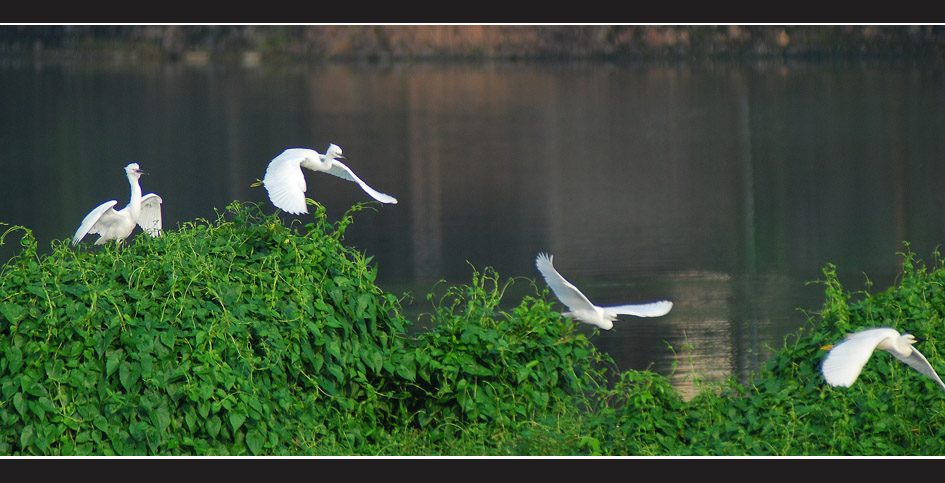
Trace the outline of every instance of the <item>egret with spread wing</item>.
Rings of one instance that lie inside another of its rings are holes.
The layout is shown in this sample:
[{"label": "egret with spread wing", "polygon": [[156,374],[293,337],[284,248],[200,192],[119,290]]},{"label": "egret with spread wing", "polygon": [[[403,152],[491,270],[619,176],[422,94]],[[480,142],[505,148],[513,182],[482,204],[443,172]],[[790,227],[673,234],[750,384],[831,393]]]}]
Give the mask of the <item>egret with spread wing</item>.
[{"label": "egret with spread wing", "polygon": [[362,189],[375,199],[383,203],[398,203],[395,197],[376,191],[355,175],[353,171],[338,159],[346,159],[338,145],[331,144],[324,155],[314,150],[305,148],[289,148],[271,160],[267,168],[263,183],[273,204],[287,213],[296,214],[308,213],[305,197],[306,183],[302,168],[325,172],[344,179],[358,183]]},{"label": "egret with spread wing", "polygon": [[613,321],[617,319],[618,315],[630,315],[640,317],[656,317],[665,315],[670,311],[673,305],[671,301],[665,300],[650,303],[600,307],[592,304],[582,292],[558,273],[552,263],[553,256],[541,253],[536,257],[536,265],[546,282],[558,298],[571,311],[561,314],[567,317],[572,317],[605,330],[610,330],[613,326]]},{"label": "egret with spread wing", "polygon": [[161,197],[153,193],[142,196],[139,179],[143,173],[137,163],[131,163],[124,168],[131,188],[131,197],[129,203],[122,210],[114,210],[117,200],[111,200],[103,203],[94,209],[83,219],[72,240],[72,246],[76,246],[87,234],[98,234],[99,238],[95,241],[95,245],[101,245],[110,240],[115,240],[119,243],[129,236],[137,224],[152,237],[160,236],[162,227]]},{"label": "egret with spread wing", "polygon": [[945,385],[929,362],[913,345],[920,340],[908,333],[900,334],[897,330],[890,328],[873,328],[850,334],[843,342],[832,347],[822,365],[821,370],[826,382],[833,386],[849,387],[854,383],[871,355],[877,348],[888,352],[905,364],[933,380],[945,391]]}]

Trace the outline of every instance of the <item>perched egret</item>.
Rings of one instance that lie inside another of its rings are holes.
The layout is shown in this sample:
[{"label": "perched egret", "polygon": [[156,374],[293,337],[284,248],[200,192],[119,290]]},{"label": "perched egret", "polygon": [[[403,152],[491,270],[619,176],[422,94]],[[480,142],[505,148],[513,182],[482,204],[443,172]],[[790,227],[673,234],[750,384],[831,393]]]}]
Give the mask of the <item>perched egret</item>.
[{"label": "perched egret", "polygon": [[87,234],[98,234],[99,238],[95,241],[95,245],[100,245],[110,240],[115,240],[119,243],[130,235],[136,225],[140,225],[143,231],[154,237],[160,236],[162,227],[161,197],[153,193],[142,196],[139,179],[143,173],[137,163],[131,163],[124,168],[131,188],[131,197],[129,203],[122,210],[115,210],[116,200],[107,201],[94,209],[83,219],[72,240],[72,246],[76,246]]},{"label": "perched egret", "polygon": [[826,382],[833,386],[849,387],[854,383],[871,354],[877,349],[885,350],[907,365],[932,379],[945,391],[945,385],[928,361],[912,344],[921,340],[908,333],[901,334],[893,328],[874,328],[851,334],[841,343],[831,348],[822,365],[821,369]]},{"label": "perched egret", "polygon": [[331,143],[324,155],[314,150],[305,148],[289,148],[270,161],[263,182],[273,204],[287,213],[296,214],[308,213],[305,199],[306,183],[302,168],[325,172],[344,179],[358,183],[362,189],[375,199],[383,203],[397,203],[396,199],[389,195],[376,191],[355,175],[352,170],[337,159],[346,159],[340,147]]},{"label": "perched egret", "polygon": [[610,330],[618,315],[630,315],[640,317],[657,317],[667,314],[671,309],[673,305],[671,301],[665,300],[649,303],[602,307],[592,304],[580,290],[561,276],[554,267],[552,261],[553,257],[541,252],[536,258],[536,265],[546,282],[561,302],[568,307],[570,311],[562,314],[566,317],[572,317],[605,330]]}]

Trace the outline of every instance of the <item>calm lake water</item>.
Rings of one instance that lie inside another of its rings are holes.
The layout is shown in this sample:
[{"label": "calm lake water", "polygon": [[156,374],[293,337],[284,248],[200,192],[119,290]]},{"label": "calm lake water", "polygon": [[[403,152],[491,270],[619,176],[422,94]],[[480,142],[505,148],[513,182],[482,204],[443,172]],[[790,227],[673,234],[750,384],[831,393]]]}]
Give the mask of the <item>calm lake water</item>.
[{"label": "calm lake water", "polygon": [[[581,328],[624,369],[648,369],[671,377],[681,392],[692,395],[695,379],[746,378],[803,325],[822,304],[821,268],[834,262],[847,289],[863,289],[866,274],[879,291],[894,283],[904,239],[925,260],[945,238],[943,219],[945,167],[945,76],[942,67],[912,63],[678,63],[320,64],[276,67],[227,65],[47,64],[2,58],[0,74],[0,221],[30,227],[45,248],[53,238],[70,238],[84,215],[104,200],[128,201],[128,187],[121,167],[134,160],[151,174],[142,179],[143,190],[163,195],[166,230],[197,218],[213,219],[231,200],[266,201],[265,190],[249,186],[264,174],[268,161],[289,146],[324,150],[332,141],[344,149],[349,165],[371,186],[401,201],[357,214],[346,241],[376,258],[379,286],[393,293],[413,293],[412,315],[431,310],[425,296],[438,280],[468,284],[473,268],[493,267],[503,277],[537,277],[533,259],[540,250],[553,253],[558,270],[597,304],[622,304],[669,297],[676,305],[669,315],[656,319],[623,318],[612,332],[596,334],[588,325]],[[325,205],[332,220],[366,196],[355,184],[308,172],[308,196]],[[511,306],[532,289],[522,280],[505,300]],[[16,244],[0,247],[5,260]]]}]

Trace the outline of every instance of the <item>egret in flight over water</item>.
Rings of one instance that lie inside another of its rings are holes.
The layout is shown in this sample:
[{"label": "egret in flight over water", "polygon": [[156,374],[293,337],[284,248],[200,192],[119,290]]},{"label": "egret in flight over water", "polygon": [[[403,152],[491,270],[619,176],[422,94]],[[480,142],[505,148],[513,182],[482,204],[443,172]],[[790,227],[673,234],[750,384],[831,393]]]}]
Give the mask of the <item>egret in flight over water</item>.
[{"label": "egret in flight over water", "polygon": [[885,350],[907,365],[933,380],[945,391],[945,385],[928,361],[912,344],[922,340],[908,333],[901,334],[893,328],[874,328],[851,334],[841,343],[831,348],[822,365],[821,369],[826,382],[833,386],[849,387],[854,383],[871,354],[877,349]]},{"label": "egret in flight over water", "polygon": [[556,296],[571,311],[561,314],[567,317],[572,317],[605,330],[610,330],[613,326],[613,321],[617,319],[618,315],[630,315],[640,317],[656,317],[665,315],[670,311],[673,305],[671,301],[665,300],[650,303],[600,307],[592,304],[580,290],[560,275],[554,267],[552,261],[553,257],[540,252],[536,258],[537,268]]},{"label": "egret in flight over water", "polygon": [[331,143],[324,155],[314,150],[305,148],[288,148],[269,162],[263,182],[272,203],[287,213],[296,214],[308,213],[305,199],[306,183],[302,168],[325,172],[344,179],[358,183],[364,191],[380,202],[394,204],[398,201],[392,196],[376,191],[355,175],[352,170],[337,159],[346,159],[340,147]]},{"label": "egret in flight over water", "polygon": [[152,237],[160,236],[162,225],[161,205],[162,201],[161,197],[153,193],[142,196],[139,179],[143,173],[137,163],[131,163],[124,168],[131,188],[131,197],[129,203],[122,210],[114,210],[117,200],[111,200],[103,203],[94,209],[83,219],[72,240],[72,246],[76,246],[87,234],[98,234],[99,238],[95,241],[95,245],[100,245],[110,240],[115,240],[119,243],[131,234],[136,225],[140,225],[142,229]]}]

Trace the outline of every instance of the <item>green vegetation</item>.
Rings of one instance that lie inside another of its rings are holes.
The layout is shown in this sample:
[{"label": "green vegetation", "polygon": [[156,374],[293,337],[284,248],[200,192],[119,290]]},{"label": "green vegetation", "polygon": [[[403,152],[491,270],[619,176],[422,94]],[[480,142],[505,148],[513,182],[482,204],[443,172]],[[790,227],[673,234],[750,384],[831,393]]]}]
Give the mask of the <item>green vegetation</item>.
[{"label": "green vegetation", "polygon": [[[936,368],[944,368],[938,342],[945,316],[945,268],[937,255],[928,269],[906,248],[899,283],[882,293],[845,292],[830,264],[824,269],[824,309],[744,387],[733,380],[709,387],[689,402],[674,391],[667,378],[648,371],[618,371],[608,355],[598,352],[573,322],[561,318],[547,290],[530,280],[503,280],[493,270],[473,271],[471,284],[430,292],[429,329],[417,330],[402,314],[401,299],[376,287],[372,258],[344,245],[344,233],[360,204],[333,224],[317,206],[311,223],[284,225],[276,215],[264,215],[258,205],[233,203],[215,221],[197,220],[155,239],[141,235],[124,246],[68,248],[68,240],[53,241],[51,254],[39,257],[32,233],[22,226],[7,229],[0,244],[20,236],[21,252],[0,269],[0,455],[868,455],[929,455],[945,453],[945,397],[935,384],[886,354],[875,354],[851,389],[827,387],[818,371],[825,345],[841,340],[845,332],[883,324],[929,339],[919,347]],[[530,283],[535,292],[512,304],[502,299],[512,283]]]}]

